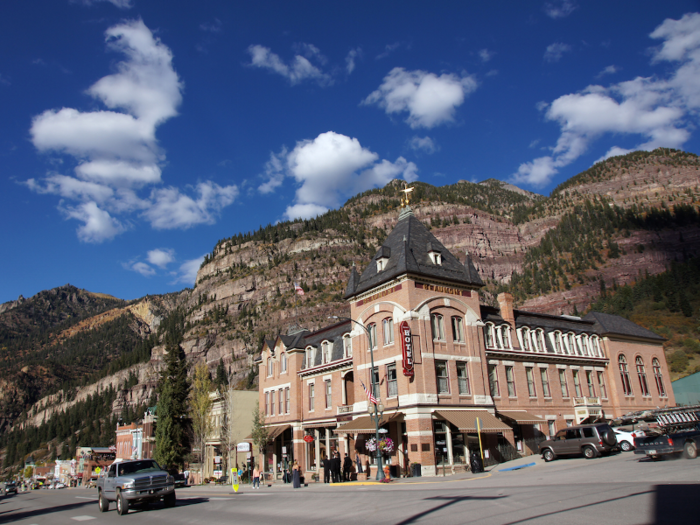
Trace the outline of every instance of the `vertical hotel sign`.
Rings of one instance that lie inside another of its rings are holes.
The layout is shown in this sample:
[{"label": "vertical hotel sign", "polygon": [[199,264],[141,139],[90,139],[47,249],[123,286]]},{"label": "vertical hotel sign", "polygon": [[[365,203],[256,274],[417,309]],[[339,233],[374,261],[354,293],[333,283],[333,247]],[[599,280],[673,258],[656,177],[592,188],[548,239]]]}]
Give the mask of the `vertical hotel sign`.
[{"label": "vertical hotel sign", "polygon": [[412,377],[414,376],[414,356],[413,352],[411,331],[407,321],[402,321],[400,326],[401,342],[403,365],[403,372],[405,376]]}]

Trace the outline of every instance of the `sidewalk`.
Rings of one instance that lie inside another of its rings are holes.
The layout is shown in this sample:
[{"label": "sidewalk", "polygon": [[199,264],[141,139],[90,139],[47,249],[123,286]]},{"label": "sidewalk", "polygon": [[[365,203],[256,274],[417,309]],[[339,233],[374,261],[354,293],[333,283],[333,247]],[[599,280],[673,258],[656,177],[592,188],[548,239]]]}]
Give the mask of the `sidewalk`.
[{"label": "sidewalk", "polygon": [[[439,483],[481,479],[495,475],[507,475],[522,468],[535,468],[544,464],[544,460],[538,455],[531,455],[508,462],[486,467],[484,472],[475,474],[470,472],[464,472],[456,474],[451,474],[448,468],[444,477],[440,467],[438,476],[423,477],[394,478],[388,483],[384,483],[373,480],[325,484],[318,482],[312,482],[308,483],[308,488],[333,487],[345,487],[375,485],[392,486],[399,484],[416,484]],[[184,489],[178,489],[181,495],[194,495],[205,492],[227,494],[232,492],[231,485],[219,485],[207,484],[205,485],[190,486]],[[265,485],[261,485],[260,492],[290,489],[292,485],[277,481]],[[252,492],[252,484],[241,484],[239,491]]]}]

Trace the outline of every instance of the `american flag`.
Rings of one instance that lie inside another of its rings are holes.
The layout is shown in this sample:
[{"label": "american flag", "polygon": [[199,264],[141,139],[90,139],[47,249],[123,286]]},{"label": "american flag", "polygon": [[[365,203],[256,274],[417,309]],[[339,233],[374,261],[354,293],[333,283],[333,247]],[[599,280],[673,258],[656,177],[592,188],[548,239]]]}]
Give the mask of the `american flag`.
[{"label": "american flag", "polygon": [[368,389],[362,381],[361,380],[361,384],[370,402],[374,403],[375,405],[377,404],[377,400],[373,393]]},{"label": "american flag", "polygon": [[297,283],[299,282],[295,282],[294,285],[295,290],[296,294],[300,295],[301,296],[305,295],[304,292],[303,288]]}]

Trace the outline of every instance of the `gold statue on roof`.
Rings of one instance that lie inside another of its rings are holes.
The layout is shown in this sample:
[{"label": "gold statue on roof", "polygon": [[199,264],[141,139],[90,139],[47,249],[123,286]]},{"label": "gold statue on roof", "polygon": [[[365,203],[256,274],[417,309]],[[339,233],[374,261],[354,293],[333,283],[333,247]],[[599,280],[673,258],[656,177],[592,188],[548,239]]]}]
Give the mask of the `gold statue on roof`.
[{"label": "gold statue on roof", "polygon": [[411,192],[413,192],[415,188],[413,187],[409,187],[407,183],[405,181],[404,184],[404,188],[400,191],[404,194],[401,198],[401,207],[403,208],[408,206],[410,201],[410,196]]}]

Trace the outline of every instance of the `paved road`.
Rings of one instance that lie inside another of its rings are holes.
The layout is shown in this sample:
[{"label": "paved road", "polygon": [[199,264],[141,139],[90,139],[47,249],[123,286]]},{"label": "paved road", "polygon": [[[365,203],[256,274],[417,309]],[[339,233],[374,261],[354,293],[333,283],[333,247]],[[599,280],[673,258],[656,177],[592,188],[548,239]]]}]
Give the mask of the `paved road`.
[{"label": "paved road", "polygon": [[[700,459],[653,462],[642,460],[630,452],[594,460],[568,459],[547,463],[538,458],[529,458],[497,467],[483,474],[471,474],[442,478],[420,478],[380,485],[315,485],[295,490],[286,484],[254,491],[245,486],[235,495],[229,487],[193,487],[178,490],[177,508],[165,509],[156,503],[148,509],[135,509],[126,516],[118,516],[113,506],[107,514],[99,514],[95,490],[74,489],[34,491],[0,499],[0,523],[37,524],[72,524],[97,520],[101,523],[172,525],[185,524],[283,524],[326,525],[330,523],[367,524],[411,524],[415,523],[446,524],[596,524],[700,524]],[[512,471],[499,471],[507,466],[528,464],[534,461],[534,466]]]}]

